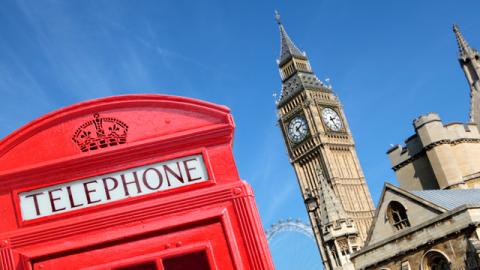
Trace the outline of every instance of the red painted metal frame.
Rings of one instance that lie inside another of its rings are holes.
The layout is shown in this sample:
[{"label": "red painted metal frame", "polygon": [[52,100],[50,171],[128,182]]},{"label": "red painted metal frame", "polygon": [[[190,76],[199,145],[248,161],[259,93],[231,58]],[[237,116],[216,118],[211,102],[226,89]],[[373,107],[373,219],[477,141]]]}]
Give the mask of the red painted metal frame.
[{"label": "red painted metal frame", "polygon": [[[232,153],[234,123],[228,108],[188,98],[160,95],[129,95],[100,99],[77,104],[46,115],[26,125],[0,141],[0,270],[29,269],[36,263],[86,251],[104,252],[103,247],[120,247],[124,244],[133,245],[142,239],[153,239],[159,235],[169,237],[190,229],[199,232],[210,223],[220,224],[222,229],[210,237],[224,240],[227,253],[220,256],[208,252],[211,265],[226,265],[228,259],[232,264],[231,269],[274,269],[251,188],[239,178]],[[123,170],[194,154],[202,154],[209,178],[208,181],[81,209],[26,221],[22,220],[19,205],[19,193],[21,192]],[[86,121],[91,119],[94,113],[118,119],[128,125],[127,143],[83,153],[71,139],[73,132]],[[155,252],[141,256],[161,256],[210,246],[208,237],[200,240],[203,234],[197,233],[195,237],[183,239],[183,245],[167,250],[161,248]],[[102,258],[109,259],[108,248]],[[100,263],[95,269],[103,269]],[[125,260],[131,260],[125,253]]]}]

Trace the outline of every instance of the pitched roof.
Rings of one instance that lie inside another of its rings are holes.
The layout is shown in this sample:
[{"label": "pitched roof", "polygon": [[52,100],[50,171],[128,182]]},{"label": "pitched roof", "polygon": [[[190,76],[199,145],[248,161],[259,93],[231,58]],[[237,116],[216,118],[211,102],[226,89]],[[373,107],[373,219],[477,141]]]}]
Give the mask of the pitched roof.
[{"label": "pitched roof", "polygon": [[281,105],[290,99],[289,98],[293,96],[299,92],[306,89],[317,90],[328,93],[333,93],[333,91],[322,83],[315,74],[311,74],[303,72],[298,72],[293,75],[283,82],[282,87],[281,95],[278,104]]},{"label": "pitched roof", "polygon": [[276,19],[279,26],[280,31],[281,47],[281,51],[280,56],[278,60],[279,66],[281,66],[289,60],[290,60],[292,56],[302,59],[306,59],[306,57],[304,53],[295,45],[288,35],[283,25],[280,20],[280,16],[277,11],[276,14]]},{"label": "pitched roof", "polygon": [[376,207],[375,213],[372,224],[369,229],[365,243],[365,247],[366,246],[370,245],[376,225],[376,221],[380,218],[382,218],[379,214],[383,204],[389,203],[384,201],[387,193],[391,193],[396,194],[409,199],[416,202],[420,205],[431,211],[435,212],[439,214],[449,211],[443,207],[421,197],[416,195],[411,192],[396,186],[390,183],[385,182],[382,192],[380,196],[380,199]]},{"label": "pitched roof", "polygon": [[411,191],[411,193],[421,198],[444,208],[448,210],[451,210],[462,205],[476,203],[480,203],[480,189],[453,189],[451,190],[429,190],[415,191]]},{"label": "pitched roof", "polygon": [[[363,251],[371,249],[375,246],[390,239],[402,237],[427,223],[436,218],[454,213],[464,207],[479,207],[480,203],[480,189],[464,189],[408,191],[389,183],[385,183],[380,199],[376,209],[374,218],[366,239]],[[411,227],[400,232],[390,233],[386,232],[382,233],[382,229],[376,227],[387,225],[384,221],[387,207],[389,203],[399,197],[402,197],[419,207],[415,212],[419,216],[410,217]]]}]

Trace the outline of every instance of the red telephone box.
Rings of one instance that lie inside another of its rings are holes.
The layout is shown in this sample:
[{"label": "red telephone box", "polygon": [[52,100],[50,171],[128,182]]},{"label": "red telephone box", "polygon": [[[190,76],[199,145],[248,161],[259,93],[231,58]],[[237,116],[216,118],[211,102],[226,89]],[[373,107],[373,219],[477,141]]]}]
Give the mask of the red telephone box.
[{"label": "red telephone box", "polygon": [[234,123],[228,108],[201,101],[180,97],[157,95],[130,95],[106,98],[80,103],[46,115],[28,124],[0,141],[0,270],[25,269],[145,270],[274,269],[250,186],[240,180],[232,153]]}]

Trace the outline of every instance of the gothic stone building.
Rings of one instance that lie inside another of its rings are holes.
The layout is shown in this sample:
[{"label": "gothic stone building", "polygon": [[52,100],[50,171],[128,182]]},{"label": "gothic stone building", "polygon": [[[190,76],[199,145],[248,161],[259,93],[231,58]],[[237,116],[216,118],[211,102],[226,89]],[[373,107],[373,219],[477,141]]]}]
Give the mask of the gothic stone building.
[{"label": "gothic stone building", "polygon": [[413,122],[415,134],[407,139],[404,146],[398,145],[387,151],[401,188],[386,184],[363,250],[350,255],[356,269],[397,269],[404,270],[417,269],[422,270],[433,269],[480,269],[480,175],[480,136],[479,131],[480,117],[479,86],[480,62],[478,52],[469,46],[456,25],[454,29],[459,47],[459,61],[470,87],[470,123],[453,123],[444,125],[437,114],[431,113],[420,117]]},{"label": "gothic stone building", "polygon": [[480,269],[479,255],[480,251],[480,189],[461,189],[408,191],[386,183],[378,208],[364,248],[351,256],[356,269],[413,270]]},{"label": "gothic stone building", "polygon": [[404,146],[398,145],[392,148],[387,152],[396,175],[401,187],[408,190],[445,189],[462,188],[480,188],[480,133],[475,123],[451,123],[444,125],[438,115],[434,113],[430,113],[419,117],[414,122],[415,134],[407,139]]},{"label": "gothic stone building", "polygon": [[394,170],[402,188],[409,190],[465,188],[480,188],[480,136],[478,128],[480,124],[480,61],[478,51],[469,46],[456,25],[453,27],[459,49],[459,62],[464,72],[470,88],[470,123],[452,123],[443,125],[438,115],[433,113],[419,117],[414,122],[415,133],[405,141],[405,146],[396,145],[387,152]]}]

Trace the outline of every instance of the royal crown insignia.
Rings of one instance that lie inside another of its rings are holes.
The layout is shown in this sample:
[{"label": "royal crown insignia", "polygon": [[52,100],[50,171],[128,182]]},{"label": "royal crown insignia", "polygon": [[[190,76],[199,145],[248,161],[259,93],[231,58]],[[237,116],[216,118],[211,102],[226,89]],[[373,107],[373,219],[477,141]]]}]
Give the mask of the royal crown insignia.
[{"label": "royal crown insignia", "polygon": [[127,139],[128,127],[125,123],[115,118],[109,117],[100,117],[99,113],[94,113],[94,120],[90,120],[81,125],[75,132],[72,139],[78,146],[82,152],[86,152],[99,149],[126,143]]}]

